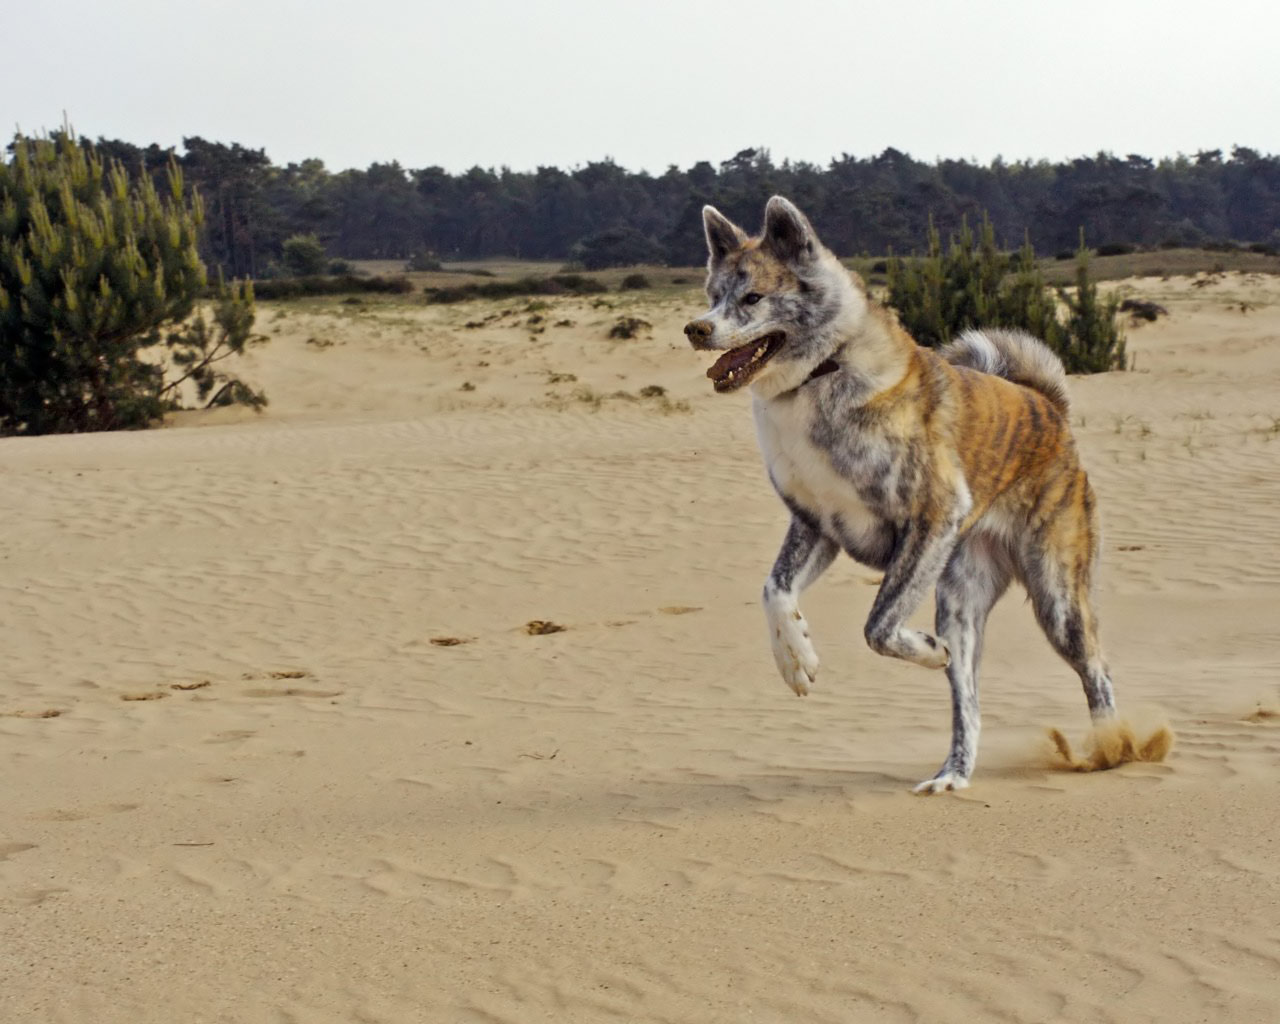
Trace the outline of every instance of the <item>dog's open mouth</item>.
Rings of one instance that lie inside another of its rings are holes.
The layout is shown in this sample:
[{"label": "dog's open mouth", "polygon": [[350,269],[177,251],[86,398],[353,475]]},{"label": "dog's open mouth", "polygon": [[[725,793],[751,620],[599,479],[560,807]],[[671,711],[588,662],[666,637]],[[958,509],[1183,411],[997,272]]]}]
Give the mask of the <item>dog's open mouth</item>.
[{"label": "dog's open mouth", "polygon": [[748,383],[764,365],[781,348],[786,336],[784,332],[776,331],[765,335],[759,339],[726,351],[706,372],[706,376],[712,380],[715,391],[722,393],[738,389]]}]

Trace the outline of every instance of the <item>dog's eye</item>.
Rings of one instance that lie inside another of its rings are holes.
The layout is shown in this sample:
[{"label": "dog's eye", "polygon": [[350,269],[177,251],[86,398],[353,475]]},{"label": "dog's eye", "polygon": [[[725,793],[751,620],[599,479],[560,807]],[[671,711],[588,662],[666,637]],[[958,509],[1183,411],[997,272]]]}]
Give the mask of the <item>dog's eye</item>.
[{"label": "dog's eye", "polygon": [[760,301],[762,297],[759,293],[751,292],[743,296],[742,302],[746,305],[754,305]]}]

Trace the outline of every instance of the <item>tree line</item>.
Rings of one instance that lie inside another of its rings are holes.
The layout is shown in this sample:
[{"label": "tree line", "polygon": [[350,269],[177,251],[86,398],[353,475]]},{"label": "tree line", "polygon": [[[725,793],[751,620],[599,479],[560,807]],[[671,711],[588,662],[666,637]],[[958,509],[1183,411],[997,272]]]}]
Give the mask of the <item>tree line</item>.
[{"label": "tree line", "polygon": [[1062,162],[995,160],[988,164],[946,159],[927,164],[893,148],[867,158],[844,154],[825,165],[773,160],[767,149],[745,149],[717,165],[706,161],[656,174],[629,171],[607,159],[568,170],[547,166],[528,171],[474,167],[456,175],[436,166],[412,170],[393,162],[334,172],[316,159],[276,167],[262,150],[187,137],[182,152],[103,138],[92,144],[102,158],[116,158],[132,172],[143,171],[163,190],[171,156],[203,198],[207,217],[201,251],[207,263],[230,277],[267,277],[280,265],[286,240],[299,235],[316,235],[330,256],[351,259],[405,259],[430,252],[445,260],[509,257],[577,261],[586,266],[646,262],[692,265],[704,260],[700,207],[711,202],[733,219],[752,225],[770,194],[790,196],[820,227],[824,241],[842,255],[917,251],[932,224],[946,236],[987,215],[1003,247],[1016,248],[1027,238],[1041,253],[1074,249],[1082,227],[1090,244],[1183,245],[1238,243],[1280,248],[1280,158],[1242,147],[1161,158],[1104,153]]}]

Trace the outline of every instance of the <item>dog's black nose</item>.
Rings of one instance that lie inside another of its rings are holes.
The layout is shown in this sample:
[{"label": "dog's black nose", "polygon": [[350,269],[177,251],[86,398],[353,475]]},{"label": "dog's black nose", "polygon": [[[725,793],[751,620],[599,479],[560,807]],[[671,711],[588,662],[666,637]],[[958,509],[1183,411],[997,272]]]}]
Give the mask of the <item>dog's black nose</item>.
[{"label": "dog's black nose", "polygon": [[705,320],[694,320],[687,324],[684,331],[690,342],[696,348],[701,348],[709,341],[714,329],[712,324]]}]

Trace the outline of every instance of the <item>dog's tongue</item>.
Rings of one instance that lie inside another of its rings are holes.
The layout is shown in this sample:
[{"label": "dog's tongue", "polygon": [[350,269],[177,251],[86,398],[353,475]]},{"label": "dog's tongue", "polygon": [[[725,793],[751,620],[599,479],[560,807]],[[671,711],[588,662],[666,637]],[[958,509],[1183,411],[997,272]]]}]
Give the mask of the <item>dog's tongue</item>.
[{"label": "dog's tongue", "polygon": [[706,376],[714,381],[722,379],[731,372],[749,364],[755,352],[766,341],[762,339],[759,343],[744,345],[725,352],[706,372]]}]

